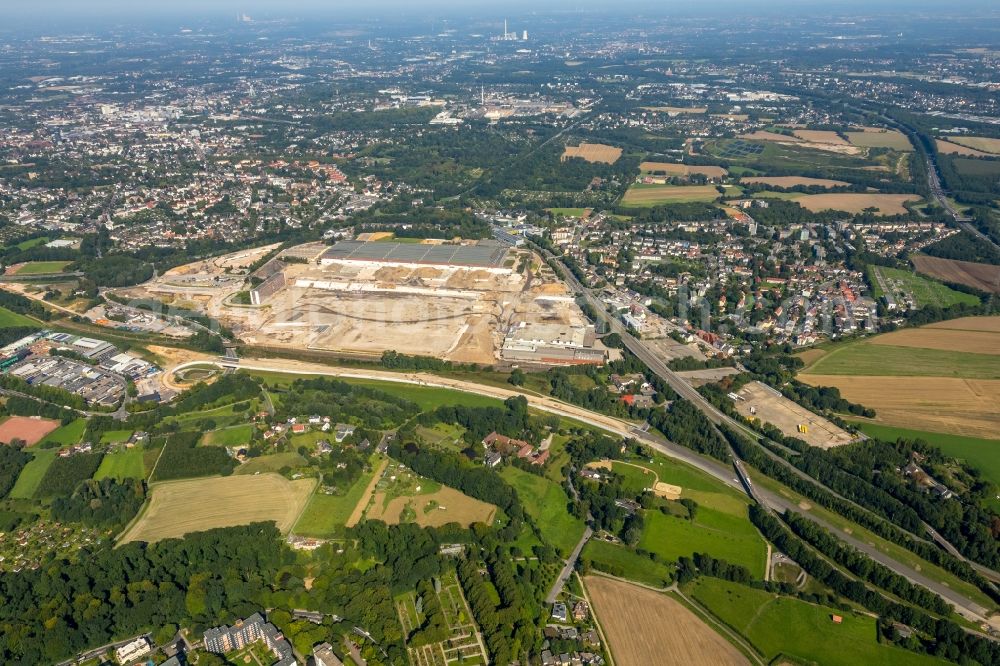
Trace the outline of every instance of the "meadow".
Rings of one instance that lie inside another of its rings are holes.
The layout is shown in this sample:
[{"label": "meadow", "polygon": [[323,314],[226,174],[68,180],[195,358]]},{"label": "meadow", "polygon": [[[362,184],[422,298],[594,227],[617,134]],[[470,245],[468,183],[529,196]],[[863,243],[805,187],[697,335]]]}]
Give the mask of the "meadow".
[{"label": "meadow", "polygon": [[871,281],[874,287],[875,296],[879,297],[884,295],[881,285],[885,283],[899,304],[899,293],[909,294],[919,306],[930,305],[945,307],[960,303],[975,305],[979,303],[979,299],[974,295],[954,290],[939,282],[926,278],[907,270],[870,265]]},{"label": "meadow", "polygon": [[[878,642],[875,618],[838,610],[712,578],[701,577],[691,585],[689,591],[692,596],[727,625],[740,633],[769,661],[776,660],[782,663],[821,663],[825,666],[855,666],[862,663],[871,666],[928,666],[947,662]],[[832,621],[833,614],[843,616],[839,625]]]},{"label": "meadow", "polygon": [[207,432],[202,438],[200,442],[202,446],[208,445],[225,446],[229,447],[234,446],[245,445],[250,441],[253,430],[253,425],[249,424],[240,424]]},{"label": "meadow", "polygon": [[107,431],[102,434],[100,439],[101,443],[106,444],[119,443],[128,441],[131,437],[134,431],[130,430],[114,430],[112,431]]},{"label": "meadow", "polygon": [[79,443],[86,430],[87,424],[87,420],[82,418],[78,418],[48,434],[39,444],[43,446],[50,443],[57,444],[60,446],[70,446]]},{"label": "meadow", "polygon": [[143,479],[147,476],[144,464],[144,450],[140,447],[135,447],[105,455],[94,477],[95,479],[114,478],[120,480],[131,478],[136,479]]},{"label": "meadow", "polygon": [[582,559],[597,570],[655,587],[664,587],[669,584],[672,576],[670,566],[653,560],[623,545],[611,543],[598,539],[590,539],[581,554]]},{"label": "meadow", "polygon": [[560,485],[543,477],[526,472],[511,466],[503,467],[501,475],[516,491],[525,511],[533,518],[544,539],[550,543],[563,555],[568,555],[579,540],[584,530],[583,521],[572,516],[567,509],[570,500]]},{"label": "meadow", "polygon": [[694,520],[666,515],[657,511],[645,511],[645,526],[639,545],[640,549],[655,553],[668,560],[675,560],[682,556],[690,557],[695,553],[706,553],[734,564],[738,564],[747,568],[756,579],[763,579],[766,556],[766,544],[745,515],[733,515],[705,507],[699,506]]},{"label": "meadow", "polygon": [[39,322],[0,306],[0,328],[24,326],[39,326]]},{"label": "meadow", "polygon": [[17,269],[16,275],[37,275],[61,273],[71,261],[32,261],[24,264]]},{"label": "meadow", "polygon": [[251,458],[235,469],[234,474],[241,475],[250,475],[269,472],[278,472],[286,467],[292,468],[301,467],[307,465],[306,459],[296,452],[292,451],[272,454]]},{"label": "meadow", "polygon": [[21,471],[9,495],[13,499],[32,499],[43,477],[57,456],[57,449],[44,449],[36,447],[31,450],[33,457]]},{"label": "meadow", "polygon": [[376,465],[373,460],[372,468],[360,476],[343,495],[330,495],[319,490],[312,495],[293,530],[298,535],[313,537],[329,537],[346,524],[363,498],[367,498],[369,487],[384,465]]},{"label": "meadow", "polygon": [[914,376],[935,377],[956,377],[972,379],[1000,379],[1000,355],[973,353],[903,346],[896,346],[874,342],[875,337],[863,340],[849,342],[831,349],[808,367],[802,370],[801,374],[818,375]]}]

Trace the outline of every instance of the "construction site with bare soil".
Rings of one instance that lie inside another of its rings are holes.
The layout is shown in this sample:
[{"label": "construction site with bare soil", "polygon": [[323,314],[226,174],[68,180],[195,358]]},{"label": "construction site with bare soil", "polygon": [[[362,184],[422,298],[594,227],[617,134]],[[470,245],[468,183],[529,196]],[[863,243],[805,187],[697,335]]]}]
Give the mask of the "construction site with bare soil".
[{"label": "construction site with bare soil", "polygon": [[126,299],[154,299],[166,307],[201,312],[231,329],[242,343],[252,346],[333,352],[360,357],[377,357],[387,350],[465,363],[552,364],[602,363],[607,355],[569,290],[536,254],[492,241],[448,241],[398,242],[387,239],[374,242],[344,240],[334,244],[310,243],[276,252],[276,246],[257,248],[179,267],[136,287],[116,291]]}]

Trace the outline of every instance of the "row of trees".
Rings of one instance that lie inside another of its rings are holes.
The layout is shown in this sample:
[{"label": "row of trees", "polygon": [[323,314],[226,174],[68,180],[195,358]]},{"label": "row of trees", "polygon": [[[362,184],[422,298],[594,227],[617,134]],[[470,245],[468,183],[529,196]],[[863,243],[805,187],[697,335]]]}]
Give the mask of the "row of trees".
[{"label": "row of trees", "polygon": [[0,445],[0,499],[5,498],[13,488],[19,475],[26,464],[34,457],[29,453],[23,450],[23,444],[12,444]]},{"label": "row of trees", "polygon": [[909,550],[922,558],[943,568],[963,579],[974,584],[987,594],[1000,601],[1000,597],[991,584],[964,562],[905,531],[891,522],[836,495],[814,481],[802,477],[790,467],[770,457],[757,445],[723,425],[720,429],[738,456],[748,464],[814,502],[843,516],[880,536]]},{"label": "row of trees", "polygon": [[966,632],[949,620],[935,618],[926,612],[910,605],[897,603],[842,573],[824,559],[811,551],[804,543],[789,532],[778,519],[757,505],[751,505],[750,510],[750,519],[766,538],[797,563],[809,574],[839,594],[890,620],[912,627],[928,637],[927,652],[958,662],[963,657],[984,665],[1000,662],[1000,646],[990,640]]}]

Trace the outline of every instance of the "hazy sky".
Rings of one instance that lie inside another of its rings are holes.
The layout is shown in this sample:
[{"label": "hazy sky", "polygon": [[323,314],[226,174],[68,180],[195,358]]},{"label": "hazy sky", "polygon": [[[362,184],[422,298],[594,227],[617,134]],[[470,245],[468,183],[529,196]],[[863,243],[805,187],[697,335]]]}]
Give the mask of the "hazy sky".
[{"label": "hazy sky", "polygon": [[0,0],[0,21],[29,22],[35,26],[64,27],[67,22],[76,19],[125,22],[136,19],[166,17],[179,19],[231,15],[241,12],[262,17],[322,16],[347,20],[358,17],[377,18],[382,15],[396,19],[408,14],[427,18],[429,13],[439,16],[515,17],[528,14],[580,10],[688,15],[720,13],[741,15],[750,13],[823,15],[896,11],[956,14],[997,10],[997,0],[714,0],[710,3],[703,0],[616,0],[610,4],[605,0],[363,0],[173,0]]},{"label": "hazy sky", "polygon": [[[415,11],[444,10],[450,13],[501,13],[514,10],[553,10],[610,8],[607,0],[476,0],[368,0],[364,2],[336,0],[26,0],[0,0],[0,10],[39,16],[52,12],[96,13],[121,12],[132,14],[146,13],[217,12],[253,11],[286,14],[299,11],[322,12],[376,13],[381,10],[406,8]],[[708,11],[721,5],[758,10],[778,5],[823,11],[842,9],[935,8],[949,12],[959,10],[964,6],[983,8],[995,5],[991,0],[777,0],[720,0],[710,3],[697,0],[616,0],[613,8],[630,7],[661,10]]]}]

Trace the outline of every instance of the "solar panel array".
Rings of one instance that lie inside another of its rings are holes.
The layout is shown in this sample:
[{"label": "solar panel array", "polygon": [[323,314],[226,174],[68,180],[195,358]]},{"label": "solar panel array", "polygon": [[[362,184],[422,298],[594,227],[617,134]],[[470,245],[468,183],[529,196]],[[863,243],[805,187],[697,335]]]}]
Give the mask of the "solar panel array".
[{"label": "solar panel array", "polygon": [[321,258],[329,260],[364,261],[380,261],[398,263],[466,266],[485,267],[498,267],[502,265],[508,248],[494,244],[460,245],[442,245],[407,243],[340,241],[325,251]]}]

